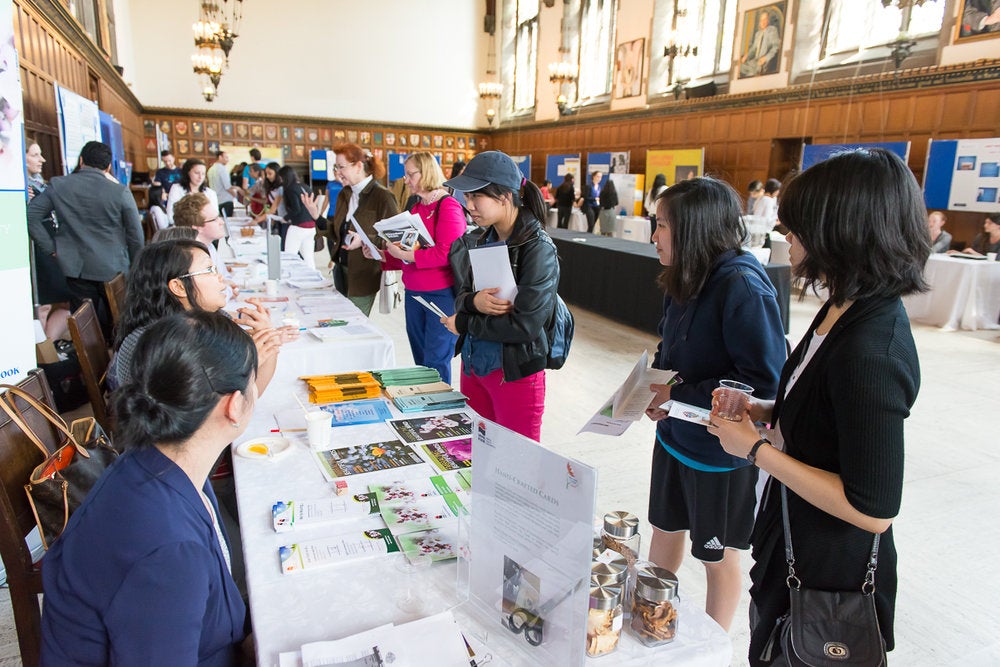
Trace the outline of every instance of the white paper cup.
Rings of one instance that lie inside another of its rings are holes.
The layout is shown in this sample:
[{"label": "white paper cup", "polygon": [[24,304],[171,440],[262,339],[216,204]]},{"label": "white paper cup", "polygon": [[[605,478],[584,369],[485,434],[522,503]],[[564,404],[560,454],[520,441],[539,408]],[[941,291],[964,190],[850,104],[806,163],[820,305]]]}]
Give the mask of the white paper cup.
[{"label": "white paper cup", "polygon": [[996,261],[997,259],[998,253],[994,252],[991,252],[986,254],[987,260],[992,261]]},{"label": "white paper cup", "polygon": [[277,296],[278,287],[277,280],[270,279],[265,282],[265,292],[267,296]]},{"label": "white paper cup", "polygon": [[330,414],[323,411],[318,410],[306,412],[307,437],[310,447],[316,450],[326,450],[330,445],[332,431],[331,422],[332,418]]},{"label": "white paper cup", "polygon": [[286,316],[282,318],[282,325],[290,327],[299,328],[300,326],[300,321],[297,317],[291,316]]},{"label": "white paper cup", "polygon": [[719,386],[721,390],[717,395],[718,403],[717,413],[719,417],[732,421],[741,421],[746,409],[748,400],[754,389],[748,385],[732,380],[721,380]]}]

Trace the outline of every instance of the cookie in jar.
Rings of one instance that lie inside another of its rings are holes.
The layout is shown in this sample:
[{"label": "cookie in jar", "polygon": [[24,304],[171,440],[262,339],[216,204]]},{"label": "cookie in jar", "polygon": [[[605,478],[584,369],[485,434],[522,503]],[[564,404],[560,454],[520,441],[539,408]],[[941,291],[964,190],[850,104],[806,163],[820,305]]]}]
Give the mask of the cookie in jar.
[{"label": "cookie in jar", "polygon": [[631,633],[642,643],[647,646],[656,646],[673,641],[677,632],[678,616],[677,608],[678,600],[678,581],[675,575],[668,570],[656,567],[647,567],[640,570],[637,575],[631,601]]},{"label": "cookie in jar", "polygon": [[592,583],[590,592],[587,622],[587,639],[586,652],[589,657],[599,657],[613,652],[618,646],[623,626],[622,588],[614,586],[602,586]]},{"label": "cookie in jar", "polygon": [[619,511],[605,513],[602,534],[603,545],[605,549],[611,549],[623,555],[631,567],[639,556],[640,540],[641,536],[638,531],[638,518],[629,512]]}]

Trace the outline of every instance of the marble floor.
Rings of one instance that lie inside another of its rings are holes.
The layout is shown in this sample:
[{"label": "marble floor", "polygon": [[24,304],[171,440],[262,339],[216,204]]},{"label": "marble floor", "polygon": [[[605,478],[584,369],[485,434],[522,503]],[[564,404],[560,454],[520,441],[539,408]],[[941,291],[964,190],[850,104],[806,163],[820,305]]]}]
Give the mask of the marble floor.
[{"label": "marble floor", "polygon": [[[889,654],[890,663],[915,666],[991,666],[1000,664],[1000,576],[994,568],[1000,544],[1000,522],[995,514],[1000,506],[1000,453],[996,432],[987,428],[993,399],[1000,403],[1000,331],[945,332],[929,326],[913,325],[922,367],[922,389],[907,425],[907,452],[902,511],[895,522],[900,580],[896,614],[896,649]],[[599,468],[598,513],[625,509],[645,518],[650,458],[654,425],[647,420],[634,425],[620,438],[576,433],[624,378],[644,349],[654,352],[657,338],[571,306],[576,317],[576,332],[569,361],[563,369],[548,373],[542,444]],[[0,665],[19,665],[15,631],[7,591],[0,591]],[[390,315],[373,314],[373,321],[395,339],[398,365],[411,363],[401,308]],[[701,601],[704,597],[704,569],[689,557],[678,572],[682,594]],[[745,665],[748,636],[746,625],[748,595],[744,594],[731,633],[734,649],[733,665]],[[814,297],[792,302],[791,341],[799,340],[820,304]],[[650,541],[648,528],[642,531],[644,551]],[[750,567],[749,555],[743,558],[744,574]]]}]

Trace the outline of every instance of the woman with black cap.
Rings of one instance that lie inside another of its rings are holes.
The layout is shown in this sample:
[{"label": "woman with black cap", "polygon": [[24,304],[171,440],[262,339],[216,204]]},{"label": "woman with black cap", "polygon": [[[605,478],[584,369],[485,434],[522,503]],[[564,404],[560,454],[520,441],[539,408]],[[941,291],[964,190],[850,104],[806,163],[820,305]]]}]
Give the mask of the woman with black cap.
[{"label": "woman with black cap", "polygon": [[[545,204],[538,187],[523,178],[515,162],[503,152],[489,151],[473,157],[461,175],[444,184],[465,193],[467,207],[474,223],[484,229],[475,241],[453,243],[449,259],[455,276],[456,314],[441,321],[459,337],[457,348],[462,357],[461,391],[469,398],[469,405],[482,416],[537,441],[541,434],[541,419],[544,408],[546,358],[549,344],[544,330],[556,307],[559,267],[556,248],[540,222],[545,213]],[[475,289],[469,256],[470,250],[497,242],[506,244],[518,292],[513,300],[500,298],[499,288]]]}]

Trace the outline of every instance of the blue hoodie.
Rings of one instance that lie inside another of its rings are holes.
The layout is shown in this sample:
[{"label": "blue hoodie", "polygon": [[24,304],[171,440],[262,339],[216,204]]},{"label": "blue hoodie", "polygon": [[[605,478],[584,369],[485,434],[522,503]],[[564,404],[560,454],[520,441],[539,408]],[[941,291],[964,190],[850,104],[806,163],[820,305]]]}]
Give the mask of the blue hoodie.
[{"label": "blue hoodie", "polygon": [[[701,293],[684,303],[675,302],[668,294],[665,298],[663,318],[658,326],[661,337],[652,367],[677,371],[684,382],[672,388],[671,399],[705,408],[711,408],[711,395],[721,379],[737,380],[754,387],[754,398],[775,399],[780,373],[786,357],[786,346],[775,290],[763,269],[753,256],[730,251],[719,257]],[[684,464],[701,470],[722,471],[749,465],[746,460],[731,456],[723,450],[717,438],[700,425],[668,417],[657,424],[657,441]]]}]

